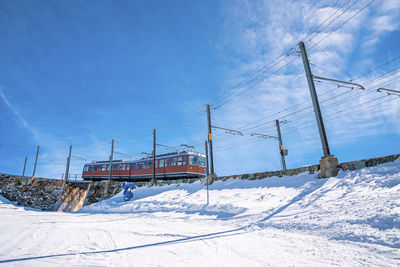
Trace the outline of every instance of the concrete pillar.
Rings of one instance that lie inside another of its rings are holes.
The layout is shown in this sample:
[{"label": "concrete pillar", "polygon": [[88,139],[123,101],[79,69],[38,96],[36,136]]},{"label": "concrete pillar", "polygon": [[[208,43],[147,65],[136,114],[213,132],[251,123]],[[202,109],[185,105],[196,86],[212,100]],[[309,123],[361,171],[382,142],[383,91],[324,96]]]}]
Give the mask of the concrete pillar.
[{"label": "concrete pillar", "polygon": [[324,178],[335,177],[338,173],[339,171],[338,164],[339,166],[337,157],[330,155],[329,155],[324,157],[320,160],[320,172],[318,176],[318,178]]}]

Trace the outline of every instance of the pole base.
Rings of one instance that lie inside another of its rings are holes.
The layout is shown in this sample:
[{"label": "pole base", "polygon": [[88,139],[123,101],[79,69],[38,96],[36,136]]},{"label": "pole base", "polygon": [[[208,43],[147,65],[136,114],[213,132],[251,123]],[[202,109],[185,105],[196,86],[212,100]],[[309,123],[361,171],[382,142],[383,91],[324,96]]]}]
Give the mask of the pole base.
[{"label": "pole base", "polygon": [[338,174],[339,170],[338,165],[338,158],[333,155],[329,155],[325,157],[323,157],[320,161],[320,172],[318,176],[318,178],[325,178],[334,177]]},{"label": "pole base", "polygon": [[[217,176],[216,174],[209,174],[208,177],[208,185],[211,185],[214,181]],[[203,185],[206,185],[207,183],[207,178],[201,178],[201,180],[200,180]]]},{"label": "pole base", "polygon": [[151,187],[156,185],[157,183],[157,179],[156,178],[154,179],[152,178],[149,182],[148,186],[149,185]]}]

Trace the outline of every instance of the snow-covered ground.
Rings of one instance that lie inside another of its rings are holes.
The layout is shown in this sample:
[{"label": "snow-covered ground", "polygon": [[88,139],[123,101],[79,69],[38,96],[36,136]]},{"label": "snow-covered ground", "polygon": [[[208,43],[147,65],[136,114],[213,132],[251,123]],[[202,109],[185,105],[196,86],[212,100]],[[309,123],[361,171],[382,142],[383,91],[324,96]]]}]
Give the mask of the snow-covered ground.
[{"label": "snow-covered ground", "polygon": [[217,182],[210,186],[210,205],[206,205],[206,190],[200,183],[134,189],[134,200],[127,202],[122,201],[121,193],[109,200],[94,204],[74,213],[41,212],[19,207],[0,197],[0,263],[17,266],[72,265],[109,266],[114,265],[133,266],[336,266],[400,266],[400,161],[398,161],[356,171],[342,172],[335,178],[318,180],[314,175],[305,173],[295,176],[252,181],[236,180]]}]

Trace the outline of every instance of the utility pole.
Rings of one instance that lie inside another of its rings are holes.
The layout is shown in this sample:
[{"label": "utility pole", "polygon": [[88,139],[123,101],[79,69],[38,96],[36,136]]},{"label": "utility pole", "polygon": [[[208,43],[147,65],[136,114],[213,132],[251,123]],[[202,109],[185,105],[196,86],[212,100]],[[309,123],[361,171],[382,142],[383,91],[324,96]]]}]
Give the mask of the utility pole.
[{"label": "utility pole", "polygon": [[114,146],[114,139],[112,139],[111,146],[110,162],[109,169],[110,167],[109,174],[109,180],[111,180],[112,174],[112,164],[113,160]]},{"label": "utility pole", "polygon": [[283,147],[281,133],[280,128],[280,124],[279,120],[276,120],[277,134],[278,134],[279,146],[283,170],[286,170],[286,166],[285,159],[284,149]]},{"label": "utility pole", "polygon": [[67,158],[66,168],[65,175],[65,181],[67,181],[69,177],[70,160],[71,159],[72,145],[70,145],[69,152],[69,156]]},{"label": "utility pole", "polygon": [[330,155],[330,151],[326,134],[324,125],[320,108],[318,99],[310,66],[304,42],[300,42],[299,44],[302,56],[305,71],[313,104],[315,114],[319,131],[323,152],[325,157]]},{"label": "utility pole", "polygon": [[205,147],[206,163],[206,175],[210,174],[209,173],[209,166],[208,151],[208,144],[206,140],[205,142]]},{"label": "utility pole", "polygon": [[210,105],[208,103],[207,105],[207,112],[208,130],[208,135],[209,149],[210,147],[209,152],[210,170],[210,174],[213,175],[214,175],[214,171],[213,156],[212,139],[211,121],[210,109]]},{"label": "utility pole", "polygon": [[153,181],[155,181],[156,169],[156,129],[153,129],[153,151],[152,155],[153,159]]},{"label": "utility pole", "polygon": [[34,168],[32,176],[35,176],[36,169],[37,163],[39,152],[40,146],[38,146],[37,149],[37,151],[35,159]]},{"label": "utility pole", "polygon": [[27,155],[25,158],[23,172],[22,173],[22,177],[24,177],[26,167],[27,159]]}]

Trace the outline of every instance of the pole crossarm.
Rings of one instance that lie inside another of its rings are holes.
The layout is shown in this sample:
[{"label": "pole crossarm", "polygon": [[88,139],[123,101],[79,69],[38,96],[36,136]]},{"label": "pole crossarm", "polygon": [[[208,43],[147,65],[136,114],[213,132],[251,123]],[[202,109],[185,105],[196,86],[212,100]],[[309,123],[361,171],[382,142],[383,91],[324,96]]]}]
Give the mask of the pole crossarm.
[{"label": "pole crossarm", "polygon": [[377,89],[377,93],[378,92],[386,91],[388,95],[393,95],[400,96],[400,91],[398,90],[389,89],[385,88],[381,88]]},{"label": "pole crossarm", "polygon": [[129,158],[130,158],[132,157],[128,154],[122,153],[115,151],[113,152],[116,154],[117,154],[128,157]]},{"label": "pole crossarm", "polygon": [[221,127],[214,126],[210,126],[215,129],[225,130],[226,132],[227,133],[235,135],[239,135],[243,136],[243,133],[239,131],[225,128]]},{"label": "pole crossarm", "polygon": [[335,79],[328,78],[319,76],[312,74],[313,79],[319,80],[323,80],[335,82],[344,84],[353,85],[358,87],[362,90],[365,90],[365,87],[359,84],[351,82],[343,81]]},{"label": "pole crossarm", "polygon": [[258,138],[262,138],[269,139],[271,138],[274,139],[278,139],[278,137],[269,135],[262,134],[256,133],[252,133],[249,135],[254,136]]}]

